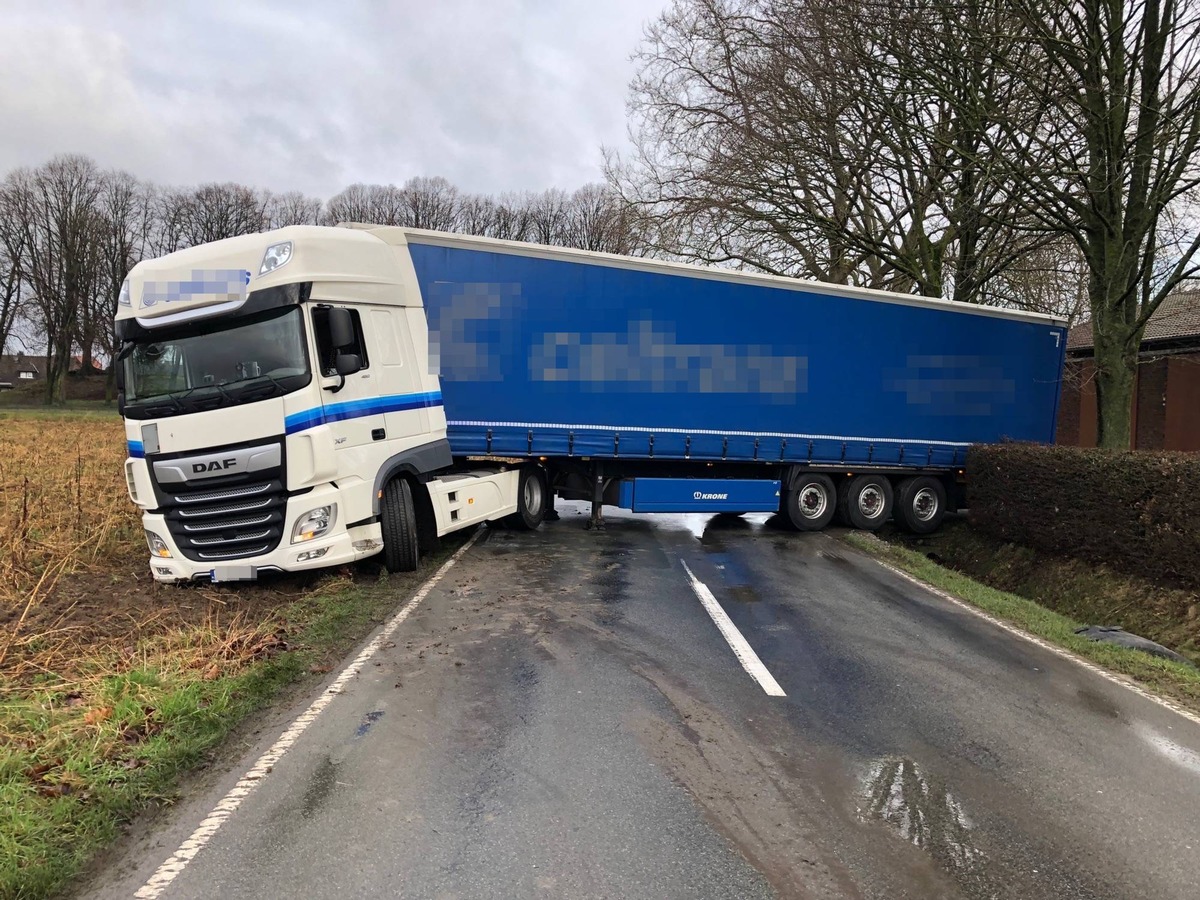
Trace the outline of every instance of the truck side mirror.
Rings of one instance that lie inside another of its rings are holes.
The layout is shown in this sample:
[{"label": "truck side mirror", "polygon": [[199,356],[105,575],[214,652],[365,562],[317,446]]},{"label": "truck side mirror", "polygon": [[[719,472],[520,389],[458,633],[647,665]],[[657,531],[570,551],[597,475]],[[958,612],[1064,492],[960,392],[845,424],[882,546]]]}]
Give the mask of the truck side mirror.
[{"label": "truck side mirror", "polygon": [[349,310],[342,308],[331,308],[328,312],[328,325],[332,345],[336,350],[355,344],[355,335],[352,318]]},{"label": "truck side mirror", "polygon": [[335,367],[338,375],[345,377],[356,373],[362,369],[362,361],[359,355],[343,353],[339,352],[336,356],[335,361]]},{"label": "truck side mirror", "polygon": [[120,390],[117,395],[117,407],[119,415],[124,416],[126,403],[125,392]]}]

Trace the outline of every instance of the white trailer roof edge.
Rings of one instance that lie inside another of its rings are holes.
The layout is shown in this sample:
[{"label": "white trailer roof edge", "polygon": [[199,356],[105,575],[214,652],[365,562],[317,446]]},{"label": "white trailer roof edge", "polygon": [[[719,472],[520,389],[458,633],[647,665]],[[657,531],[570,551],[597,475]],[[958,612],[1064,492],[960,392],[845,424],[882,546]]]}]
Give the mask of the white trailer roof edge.
[{"label": "white trailer roof edge", "polygon": [[455,248],[484,249],[543,259],[576,261],[654,273],[691,276],[726,282],[757,284],[782,289],[851,297],[870,301],[929,308],[1066,327],[1066,320],[1059,316],[932,298],[911,294],[833,284],[816,281],[679,262],[655,260],[608,253],[396,226],[376,226],[364,223],[338,223],[342,227],[366,230],[385,240],[387,231],[397,233],[418,243]]}]

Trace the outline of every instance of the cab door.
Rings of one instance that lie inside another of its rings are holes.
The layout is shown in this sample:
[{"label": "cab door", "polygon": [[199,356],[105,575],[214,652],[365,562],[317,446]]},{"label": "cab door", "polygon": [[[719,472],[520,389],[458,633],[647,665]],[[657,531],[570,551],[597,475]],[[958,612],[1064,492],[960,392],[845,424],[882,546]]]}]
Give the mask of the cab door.
[{"label": "cab door", "polygon": [[[369,311],[360,309],[352,305],[333,302],[319,302],[312,309],[313,328],[317,355],[317,369],[322,388],[323,422],[330,427],[339,456],[339,469],[343,474],[367,471],[376,454],[374,448],[386,440],[385,405],[381,396],[378,358],[378,348],[364,329],[364,319]],[[341,307],[348,311],[353,326],[351,343],[338,347],[334,345],[329,320],[330,310]],[[361,368],[344,376],[337,373],[338,355],[359,357]]]},{"label": "cab door", "polygon": [[371,340],[377,344],[378,352],[376,362],[380,392],[387,397],[386,416],[387,439],[403,447],[412,446],[421,442],[429,432],[428,397],[423,394],[419,368],[407,335],[403,307],[372,309],[369,330]]}]

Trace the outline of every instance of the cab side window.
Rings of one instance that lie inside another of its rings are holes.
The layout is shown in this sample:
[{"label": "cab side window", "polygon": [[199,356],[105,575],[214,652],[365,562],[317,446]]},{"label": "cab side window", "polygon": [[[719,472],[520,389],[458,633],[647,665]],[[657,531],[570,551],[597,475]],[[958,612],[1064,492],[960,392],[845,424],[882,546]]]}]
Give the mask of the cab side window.
[{"label": "cab side window", "polygon": [[314,307],[312,313],[320,372],[323,377],[330,377],[336,375],[335,359],[338,351],[359,356],[362,363],[362,369],[367,369],[369,365],[368,354],[359,311],[355,309],[348,309],[353,323],[355,340],[351,346],[339,348],[332,347],[331,335],[328,321],[329,315],[329,307]]}]

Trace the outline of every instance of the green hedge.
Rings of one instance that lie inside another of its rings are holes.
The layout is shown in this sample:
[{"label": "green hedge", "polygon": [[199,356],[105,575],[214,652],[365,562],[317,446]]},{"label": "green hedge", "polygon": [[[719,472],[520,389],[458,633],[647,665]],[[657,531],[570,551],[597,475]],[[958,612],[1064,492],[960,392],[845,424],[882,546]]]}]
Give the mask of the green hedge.
[{"label": "green hedge", "polygon": [[1109,451],[1019,444],[973,446],[968,459],[968,499],[972,524],[995,537],[1053,553],[1074,556],[1096,564],[1105,564],[1122,573],[1172,582],[1188,587],[1200,587],[1200,454]]}]

